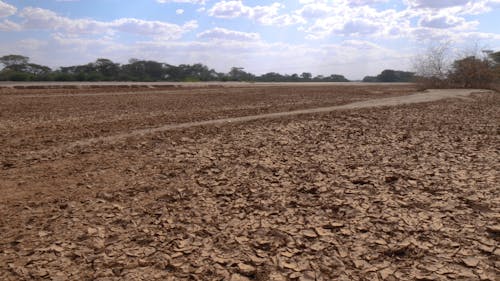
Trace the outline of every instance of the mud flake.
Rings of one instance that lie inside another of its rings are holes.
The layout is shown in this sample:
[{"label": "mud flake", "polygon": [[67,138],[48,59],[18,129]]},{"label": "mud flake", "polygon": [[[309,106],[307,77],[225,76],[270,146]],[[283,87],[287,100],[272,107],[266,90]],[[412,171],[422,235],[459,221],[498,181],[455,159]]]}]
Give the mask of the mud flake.
[{"label": "mud flake", "polygon": [[390,268],[385,268],[379,271],[380,276],[383,280],[387,280],[389,276],[391,276],[395,271],[394,269]]},{"label": "mud flake", "polygon": [[255,274],[256,272],[256,268],[253,266],[243,263],[239,263],[238,266],[238,271],[242,274],[246,276],[251,276]]},{"label": "mud flake", "polygon": [[478,258],[472,257],[465,257],[467,258],[463,258],[462,261],[466,266],[471,267],[477,267],[480,261]]},{"label": "mud flake", "polygon": [[310,229],[306,229],[301,232],[304,237],[309,238],[317,238],[318,236],[318,235],[315,230]]},{"label": "mud flake", "polygon": [[235,273],[231,275],[231,277],[230,281],[249,281],[251,280],[247,277],[240,274]]}]

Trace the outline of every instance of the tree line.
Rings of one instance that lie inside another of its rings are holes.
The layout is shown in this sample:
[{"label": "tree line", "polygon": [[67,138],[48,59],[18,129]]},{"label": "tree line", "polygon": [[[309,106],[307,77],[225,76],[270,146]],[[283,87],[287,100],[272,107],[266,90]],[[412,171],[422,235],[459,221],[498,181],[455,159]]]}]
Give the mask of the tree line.
[{"label": "tree line", "polygon": [[[184,82],[213,81],[279,82],[350,82],[343,75],[333,74],[328,76],[320,75],[314,76],[309,72],[288,75],[272,72],[260,75],[251,74],[240,67],[232,67],[228,73],[218,72],[200,63],[191,65],[183,64],[176,66],[165,63],[148,60],[131,59],[125,64],[119,64],[105,58],[101,58],[87,64],[63,67],[53,70],[49,67],[29,62],[31,58],[21,55],[7,55],[0,58],[0,64],[4,66],[0,73],[0,81],[141,81],[148,82],[161,81]],[[447,45],[431,48],[424,54],[416,57],[414,65],[415,72],[411,72],[386,69],[376,76],[367,76],[363,78],[362,82],[417,82],[425,88],[436,87],[484,87],[495,81],[500,81],[500,52],[486,51],[482,56],[477,54],[466,55],[451,61],[447,56]]]},{"label": "tree line", "polygon": [[7,55],[0,58],[0,62],[4,67],[0,72],[0,81],[143,81],[148,82],[161,81],[184,82],[213,81],[236,81],[261,82],[350,82],[343,75],[333,74],[329,76],[318,75],[314,77],[311,73],[305,72],[301,74],[284,75],[276,72],[271,72],[261,75],[255,75],[244,70],[244,68],[234,67],[227,73],[218,72],[202,64],[182,64],[177,66],[149,60],[130,59],[127,64],[119,64],[105,58],[100,58],[93,62],[85,64],[59,68],[54,70],[46,66],[31,63],[29,57],[18,55]]},{"label": "tree line", "polygon": [[400,71],[387,69],[388,70],[383,70],[379,75],[375,76],[365,76],[362,81],[365,82],[413,82],[415,78],[415,73],[411,72],[404,71]]}]

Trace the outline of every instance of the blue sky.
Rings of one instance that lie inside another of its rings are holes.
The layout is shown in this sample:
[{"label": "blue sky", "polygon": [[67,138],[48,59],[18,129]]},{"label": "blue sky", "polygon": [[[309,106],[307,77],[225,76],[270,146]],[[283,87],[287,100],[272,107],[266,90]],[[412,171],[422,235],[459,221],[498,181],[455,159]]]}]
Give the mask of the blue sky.
[{"label": "blue sky", "polygon": [[351,79],[359,79],[366,75],[374,75],[387,68],[405,70],[411,70],[412,58],[428,46],[446,42],[457,48],[470,50],[475,46],[500,51],[500,0],[296,0],[292,1],[176,0],[152,0],[130,1],[108,0],[50,0],[44,1],[22,0],[0,0],[0,55],[15,53],[29,56],[33,62],[54,67],[87,63],[103,57],[124,64],[131,58],[148,59],[175,64],[201,62],[219,71],[227,72],[232,66],[244,67],[248,71],[258,74],[272,71],[291,74],[309,71],[316,75],[342,74]]}]

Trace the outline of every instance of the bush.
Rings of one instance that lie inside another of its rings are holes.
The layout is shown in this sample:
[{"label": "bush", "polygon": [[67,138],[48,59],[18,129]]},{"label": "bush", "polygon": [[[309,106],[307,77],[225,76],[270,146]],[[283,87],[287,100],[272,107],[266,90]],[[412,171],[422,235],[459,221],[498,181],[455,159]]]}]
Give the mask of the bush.
[{"label": "bush", "polygon": [[28,81],[32,80],[32,75],[28,73],[15,71],[6,69],[5,69],[0,72],[0,80],[3,81]]},{"label": "bush", "polygon": [[449,74],[449,79],[451,83],[458,87],[463,88],[477,88],[486,87],[493,82],[494,78],[494,74],[493,69],[490,63],[487,59],[479,59],[474,56],[470,56],[459,60],[456,60],[453,64],[451,72]]},{"label": "bush", "polygon": [[417,84],[417,86],[418,90],[435,89],[439,89],[448,88],[451,86],[449,80],[445,79],[440,79],[436,77],[428,77],[416,76],[413,81]]}]

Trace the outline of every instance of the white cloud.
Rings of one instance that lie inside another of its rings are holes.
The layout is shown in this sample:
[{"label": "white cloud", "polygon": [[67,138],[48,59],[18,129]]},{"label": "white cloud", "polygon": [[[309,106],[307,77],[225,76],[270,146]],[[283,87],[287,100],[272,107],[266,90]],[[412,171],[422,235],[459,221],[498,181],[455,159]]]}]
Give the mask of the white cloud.
[{"label": "white cloud", "polygon": [[8,32],[19,31],[22,29],[20,25],[7,19],[2,20],[4,21],[0,21],[0,31],[6,31]]},{"label": "white cloud", "polygon": [[177,15],[181,15],[184,14],[184,10],[182,9],[177,9],[176,12]]},{"label": "white cloud", "polygon": [[243,4],[242,1],[220,1],[215,4],[208,12],[210,16],[221,18],[234,18],[242,16],[250,16],[252,12],[251,8]]},{"label": "white cloud", "polygon": [[[294,12],[308,21],[298,29],[306,33],[306,38],[313,39],[320,39],[333,36],[356,37],[374,37],[387,39],[394,38],[422,39],[422,34],[426,34],[432,38],[449,36],[455,38],[460,37],[461,34],[470,34],[476,32],[479,26],[479,21],[465,19],[464,15],[475,15],[486,12],[496,5],[500,4],[500,0],[446,0],[442,1],[426,0],[405,0],[408,9],[398,10],[391,9],[379,10],[371,4],[386,2],[382,0],[360,0],[356,1],[338,0],[298,0],[304,5]],[[447,29],[451,32],[443,32]]]},{"label": "white cloud", "polygon": [[279,14],[279,10],[283,8],[283,4],[276,2],[266,6],[247,6],[241,1],[224,1],[226,0],[215,3],[213,7],[208,10],[208,15],[219,18],[228,18],[228,19],[241,17],[245,17],[254,20],[259,23],[265,25],[269,25],[286,26],[305,22],[300,16],[296,15]]},{"label": "white cloud", "polygon": [[72,19],[60,16],[56,13],[50,10],[40,8],[26,7],[18,15],[24,19],[23,27],[29,29],[64,30],[73,33],[102,33],[106,28],[106,23],[89,19]]},{"label": "white cloud", "polygon": [[463,6],[472,2],[476,2],[477,1],[463,0],[442,0],[438,1],[432,0],[407,0],[408,5],[412,6],[410,7],[423,8],[441,9],[443,8],[459,6]]},{"label": "white cloud", "polygon": [[160,37],[164,39],[178,39],[186,32],[197,28],[198,26],[197,21],[191,21],[181,26],[176,24],[169,23],[158,21],[147,21],[138,19],[130,18],[123,18],[107,23],[106,25],[113,30],[130,33],[144,35],[152,36],[156,36]]},{"label": "white cloud", "polygon": [[307,38],[314,39],[319,39],[334,35],[341,36],[358,36],[383,37],[389,38],[402,36],[402,33],[410,27],[410,18],[404,16],[401,12],[391,9],[380,11],[372,7],[366,5],[362,6],[352,6],[346,1],[338,1],[333,8],[330,4],[320,3],[310,3],[306,5],[296,13],[309,17],[312,23],[301,28],[307,35]]},{"label": "white cloud", "polygon": [[325,4],[329,3],[333,5],[339,5],[358,6],[362,6],[366,5],[368,6],[387,2],[390,0],[299,0],[298,2],[301,4],[307,5],[312,4]]},{"label": "white cloud", "polygon": [[444,0],[440,1],[424,0],[404,0],[410,9],[416,10],[420,10],[445,11],[449,14],[466,14],[475,15],[485,13],[490,11],[496,6],[500,4],[500,0]]},{"label": "white cloud", "polygon": [[249,33],[231,30],[226,29],[217,27],[209,30],[207,30],[198,34],[197,37],[201,39],[216,40],[223,40],[244,41],[256,41],[260,40],[260,35],[257,33]]},{"label": "white cloud", "polygon": [[427,15],[422,17],[421,17],[419,22],[419,26],[433,28],[438,28],[442,29],[460,27],[460,26],[471,25],[465,28],[472,28],[472,25],[477,25],[479,22],[471,22],[467,23],[465,19],[460,17],[449,15]]},{"label": "white cloud", "polygon": [[473,20],[468,20],[463,16],[467,15],[469,16],[478,15],[490,11],[495,5],[500,4],[500,0],[447,0],[441,1],[419,0],[405,0],[408,6],[407,10],[400,13],[405,13],[408,18],[417,18],[417,26],[412,26],[407,30],[406,35],[410,38],[420,41],[428,42],[430,40],[436,40],[462,42],[471,38],[493,38],[497,35],[478,32],[479,21]]},{"label": "white cloud", "polygon": [[370,20],[361,19],[357,18],[359,19],[355,19],[345,22],[345,23],[342,28],[341,32],[348,35],[366,35],[375,34],[383,27],[379,24],[375,22],[370,21]]},{"label": "white cloud", "polygon": [[341,46],[347,47],[354,48],[358,50],[382,50],[385,49],[381,47],[381,46],[369,41],[361,40],[346,40],[341,43]]},{"label": "white cloud", "polygon": [[309,3],[311,4],[304,5],[300,10],[296,11],[297,13],[298,14],[305,18],[320,18],[328,16],[334,9],[334,7],[326,4],[327,3]]},{"label": "white cloud", "polygon": [[388,2],[388,0],[351,0],[349,1],[348,1],[350,5],[355,6],[369,5],[373,5],[375,4]]},{"label": "white cloud", "polygon": [[469,31],[465,30],[457,31],[457,29],[453,28],[448,29],[440,28],[416,27],[409,30],[409,37],[413,39],[417,42],[426,44],[438,42],[453,42],[459,44],[470,42],[474,42],[496,40],[500,40],[500,34],[480,32],[478,31]]},{"label": "white cloud", "polygon": [[34,50],[38,50],[48,45],[49,44],[45,41],[36,39],[29,38],[27,39],[23,39],[19,41],[21,47],[22,45],[24,49]]},{"label": "white cloud", "polygon": [[204,0],[156,0],[156,2],[161,3],[184,3],[195,4],[199,4],[204,5],[206,1]]},{"label": "white cloud", "polygon": [[5,17],[7,17],[13,15],[17,12],[17,8],[14,6],[9,4],[2,1],[0,1],[0,18]]},{"label": "white cloud", "polygon": [[27,7],[18,15],[24,19],[23,27],[27,29],[38,29],[65,32],[73,34],[100,34],[104,33],[111,34],[118,31],[123,32],[148,36],[155,36],[164,39],[177,39],[187,32],[199,27],[196,21],[190,21],[182,25],[158,21],[150,21],[132,18],[123,18],[108,22],[98,21],[90,19],[71,19],[66,17],[60,16],[54,12],[49,10],[39,8]]}]

